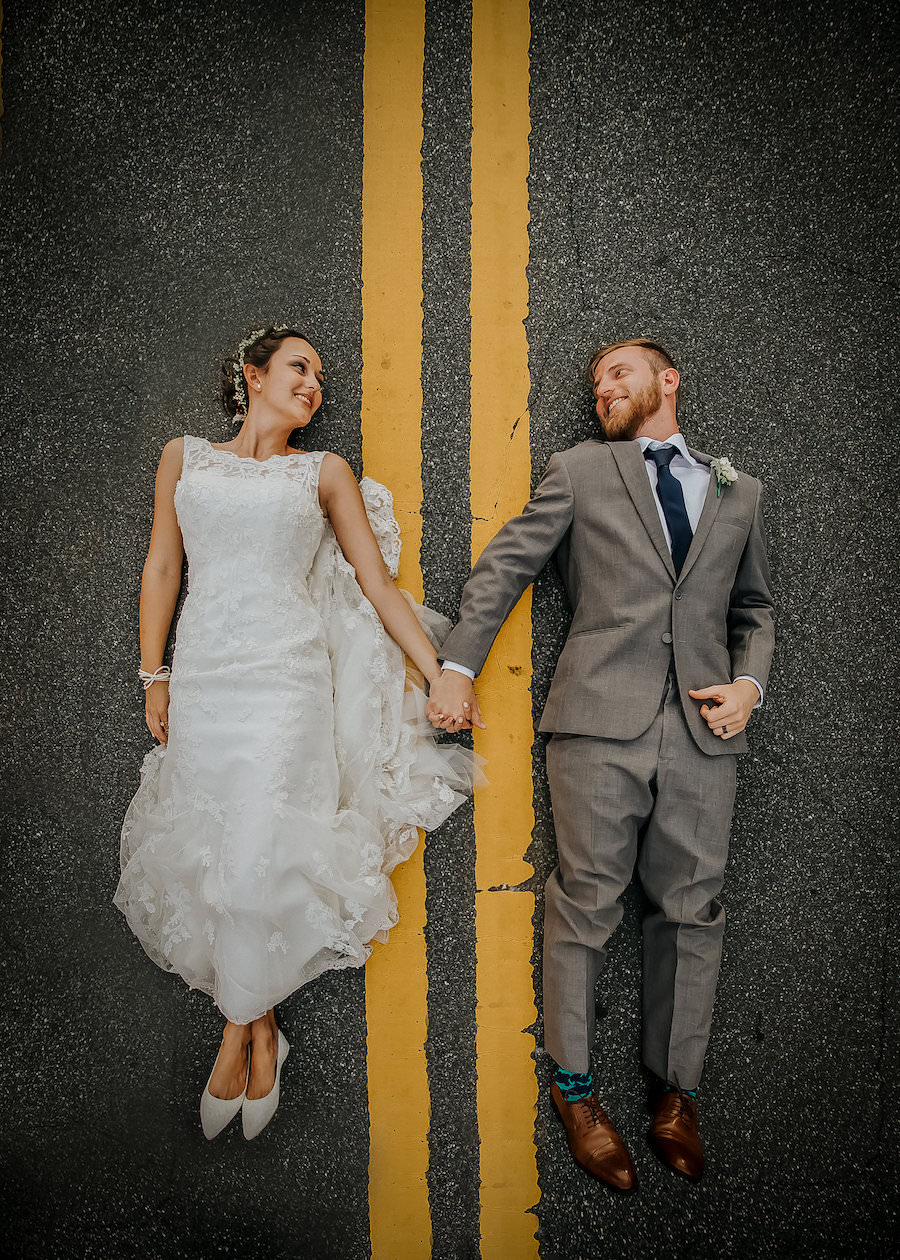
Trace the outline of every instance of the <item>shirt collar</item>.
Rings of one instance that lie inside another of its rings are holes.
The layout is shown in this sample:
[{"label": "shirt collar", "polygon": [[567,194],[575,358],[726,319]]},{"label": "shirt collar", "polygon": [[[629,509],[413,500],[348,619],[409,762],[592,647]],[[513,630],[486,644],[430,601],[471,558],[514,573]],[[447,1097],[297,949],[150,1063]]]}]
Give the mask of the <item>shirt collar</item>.
[{"label": "shirt collar", "polygon": [[640,446],[643,454],[649,447],[655,449],[665,445],[674,446],[682,457],[691,465],[698,465],[699,461],[690,455],[683,435],[680,431],[676,431],[663,441],[659,441],[643,436],[636,439]]}]

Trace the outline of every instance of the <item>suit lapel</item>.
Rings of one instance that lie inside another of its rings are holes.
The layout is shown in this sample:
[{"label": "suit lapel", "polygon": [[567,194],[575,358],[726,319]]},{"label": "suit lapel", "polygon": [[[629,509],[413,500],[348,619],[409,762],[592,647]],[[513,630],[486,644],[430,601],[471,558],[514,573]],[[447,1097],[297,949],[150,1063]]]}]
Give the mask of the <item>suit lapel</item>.
[{"label": "suit lapel", "polygon": [[[703,508],[678,580],[683,581],[696,560],[709,534],[718,512],[722,497],[718,493],[718,484],[715,476],[710,469],[709,484]],[[693,458],[709,466],[712,457],[688,447],[688,449]]]},{"label": "suit lapel", "polygon": [[[627,490],[651,541],[674,581],[676,577],[675,570],[659,517],[646,469],[644,457],[639,444],[631,441],[607,443],[614,458]],[[682,571],[682,576],[690,557],[690,551]]]}]

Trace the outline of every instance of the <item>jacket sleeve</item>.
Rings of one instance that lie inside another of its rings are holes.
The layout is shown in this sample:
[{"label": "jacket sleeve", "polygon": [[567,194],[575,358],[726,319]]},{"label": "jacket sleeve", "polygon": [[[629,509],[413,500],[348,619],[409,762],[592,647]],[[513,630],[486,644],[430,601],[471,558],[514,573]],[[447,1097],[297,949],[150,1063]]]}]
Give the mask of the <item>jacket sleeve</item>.
[{"label": "jacket sleeve", "polygon": [[728,616],[728,645],[732,666],[732,678],[751,674],[765,690],[774,650],[774,607],[761,502],[761,485],[757,494],[754,516],[730,596]]},{"label": "jacket sleeve", "polygon": [[501,626],[525,590],[551,557],[572,523],[574,508],[573,490],[565,463],[558,453],[549,459],[546,471],[533,496],[520,515],[510,520],[496,535],[481,554],[463,590],[458,622],[443,645],[439,657],[467,666],[477,674],[482,668]]}]

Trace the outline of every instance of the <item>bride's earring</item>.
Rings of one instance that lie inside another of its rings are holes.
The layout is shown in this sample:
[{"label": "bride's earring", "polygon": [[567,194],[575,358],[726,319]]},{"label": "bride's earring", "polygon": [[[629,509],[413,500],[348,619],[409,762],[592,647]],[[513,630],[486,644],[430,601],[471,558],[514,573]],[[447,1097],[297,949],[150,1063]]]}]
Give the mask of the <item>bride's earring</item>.
[{"label": "bride's earring", "polygon": [[257,390],[261,390],[261,384],[258,383],[256,386]]}]

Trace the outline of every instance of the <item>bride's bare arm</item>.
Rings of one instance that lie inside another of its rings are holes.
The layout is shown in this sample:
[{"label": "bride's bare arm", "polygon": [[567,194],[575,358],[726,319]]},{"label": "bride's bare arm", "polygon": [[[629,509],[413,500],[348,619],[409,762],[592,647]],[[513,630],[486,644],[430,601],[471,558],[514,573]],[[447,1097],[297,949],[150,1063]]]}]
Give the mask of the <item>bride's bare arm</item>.
[{"label": "bride's bare arm", "polygon": [[[181,472],[183,456],[183,438],[168,441],[163,450],[156,475],[154,516],[149,547],[143,570],[140,599],[140,632],[141,668],[152,673],[162,664],[165,647],[180,588],[184,550],[183,541],[174,506],[174,490]],[[162,743],[167,743],[168,682],[156,681],[146,691],[146,720],[152,734]]]},{"label": "bride's bare arm", "polygon": [[344,556],[355,569],[357,581],[366,597],[376,610],[387,631],[429,681],[434,682],[442,673],[434,649],[407,602],[390,577],[368,520],[359,487],[350,466],[340,456],[330,453],[324,457],[319,480],[319,497],[322,508],[329,518]]}]

